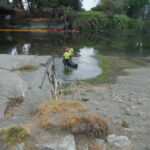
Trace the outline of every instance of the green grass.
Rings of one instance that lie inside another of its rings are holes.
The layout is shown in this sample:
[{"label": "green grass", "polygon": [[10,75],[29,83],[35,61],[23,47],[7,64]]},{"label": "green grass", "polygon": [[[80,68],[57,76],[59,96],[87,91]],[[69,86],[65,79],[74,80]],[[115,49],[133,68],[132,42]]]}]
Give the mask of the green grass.
[{"label": "green grass", "polygon": [[87,80],[87,83],[93,84],[106,83],[112,83],[116,81],[117,74],[118,75],[125,74],[125,72],[123,70],[125,69],[124,66],[119,65],[119,60],[114,59],[116,58],[102,56],[98,56],[99,64],[100,66],[103,70],[102,74],[101,74],[96,77],[92,79]]},{"label": "green grass", "polygon": [[122,120],[121,126],[125,128],[129,128],[129,125],[126,121]]},{"label": "green grass", "polygon": [[103,71],[102,74],[101,74],[96,77],[92,79],[87,80],[86,82],[91,84],[98,85],[96,84],[107,83],[115,83],[116,80],[118,75],[125,75],[128,73],[123,70],[127,69],[136,68],[146,66],[150,66],[150,61],[146,60],[140,59],[135,58],[135,59],[128,60],[124,58],[111,57],[103,56],[98,56],[97,58],[99,62],[100,67],[104,70]]},{"label": "green grass", "polygon": [[29,136],[24,128],[20,127],[11,127],[13,128],[5,129],[1,129],[0,132],[0,140],[3,140],[8,146],[18,144],[16,143],[21,143],[27,141],[27,140]]}]

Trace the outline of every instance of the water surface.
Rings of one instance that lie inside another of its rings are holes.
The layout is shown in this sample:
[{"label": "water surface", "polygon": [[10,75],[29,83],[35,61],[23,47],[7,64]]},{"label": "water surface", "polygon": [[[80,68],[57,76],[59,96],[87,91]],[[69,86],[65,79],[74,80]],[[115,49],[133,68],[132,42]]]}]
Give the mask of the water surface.
[{"label": "water surface", "polygon": [[[149,34],[143,34],[133,35],[129,34],[109,33],[102,33],[98,34],[94,33],[52,33],[42,32],[26,33],[4,32],[0,32],[0,54],[23,55],[55,55],[57,61],[56,62],[57,74],[59,78],[63,78],[67,80],[80,79],[85,79],[92,78],[96,76],[102,72],[102,70],[99,66],[95,56],[98,55],[116,56],[128,58],[146,58],[150,57],[150,49]],[[77,70],[69,68],[65,70],[62,62],[62,58],[65,47],[69,46],[75,48],[75,55],[73,59],[79,66]]]}]

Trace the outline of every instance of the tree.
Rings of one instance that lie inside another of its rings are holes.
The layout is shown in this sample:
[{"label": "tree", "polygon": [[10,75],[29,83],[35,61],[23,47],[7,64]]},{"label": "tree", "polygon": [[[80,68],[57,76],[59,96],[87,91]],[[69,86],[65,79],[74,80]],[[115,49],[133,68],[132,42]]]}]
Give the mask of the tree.
[{"label": "tree", "polygon": [[81,1],[79,0],[27,0],[29,8],[29,10],[37,9],[46,8],[46,7],[51,8],[56,8],[60,6],[63,6],[70,7],[76,10],[80,10],[81,8]]},{"label": "tree", "polygon": [[15,7],[19,8],[24,9],[23,3],[22,0],[13,0],[11,5],[13,6],[11,7]]},{"label": "tree", "polygon": [[133,17],[141,16],[142,18],[141,14],[142,15],[144,8],[145,10],[146,4],[147,6],[150,2],[149,0],[125,0],[126,6],[126,11],[128,16]]}]

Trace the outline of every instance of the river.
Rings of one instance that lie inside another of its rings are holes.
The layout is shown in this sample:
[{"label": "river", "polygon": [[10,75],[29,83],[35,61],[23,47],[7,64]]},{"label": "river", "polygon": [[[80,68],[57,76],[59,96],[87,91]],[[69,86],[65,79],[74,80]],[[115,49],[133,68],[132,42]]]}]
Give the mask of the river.
[{"label": "river", "polygon": [[[102,69],[100,68],[96,59],[94,56],[99,55],[116,56],[128,58],[146,58],[150,56],[150,52],[149,50],[150,46],[148,38],[148,35],[144,34],[134,35],[127,34],[111,33],[95,34],[97,33],[58,33],[36,32],[25,32],[21,33],[9,32],[0,32],[0,54],[23,55],[55,55],[56,59],[56,64],[57,74],[58,78],[62,78],[67,80],[82,79],[87,79],[92,78],[98,75],[102,72]],[[69,47],[67,46],[73,47],[75,51],[75,55],[73,59],[78,65],[78,69],[64,69],[62,62],[62,57],[65,47]]]}]

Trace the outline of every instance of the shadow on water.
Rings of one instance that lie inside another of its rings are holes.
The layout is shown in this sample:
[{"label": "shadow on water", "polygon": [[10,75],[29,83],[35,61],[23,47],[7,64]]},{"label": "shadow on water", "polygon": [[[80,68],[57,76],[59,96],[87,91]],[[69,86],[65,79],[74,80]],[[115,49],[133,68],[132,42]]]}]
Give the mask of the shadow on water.
[{"label": "shadow on water", "polygon": [[[58,77],[63,78],[67,80],[78,79],[85,79],[94,77],[101,73],[101,69],[100,69],[96,60],[93,56],[97,55],[95,54],[114,56],[119,56],[128,58],[137,57],[144,58],[150,56],[150,52],[149,35],[143,34],[119,33],[79,33],[75,33],[71,34],[67,33],[50,33],[44,32],[40,33],[36,32],[32,33],[32,32],[23,33],[7,32],[0,32],[0,54],[23,55],[50,55],[55,54],[56,58],[57,72]],[[69,46],[73,47],[75,50],[75,56],[73,59],[79,66],[77,70],[76,70],[70,68],[64,72],[64,67],[62,61],[62,57],[65,47]]]}]

